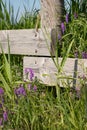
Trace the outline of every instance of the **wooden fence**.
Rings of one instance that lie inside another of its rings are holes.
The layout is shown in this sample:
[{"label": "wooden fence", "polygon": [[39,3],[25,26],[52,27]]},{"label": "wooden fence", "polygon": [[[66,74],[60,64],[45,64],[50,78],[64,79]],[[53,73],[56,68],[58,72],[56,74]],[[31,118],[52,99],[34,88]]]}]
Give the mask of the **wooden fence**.
[{"label": "wooden fence", "polygon": [[0,31],[0,41],[2,45],[3,49],[5,53],[8,53],[8,41],[9,39],[10,49],[11,54],[27,55],[31,55],[34,56],[32,55],[36,56],[34,55],[43,56],[50,56],[49,52],[47,48],[46,42],[41,30],[42,29],[38,30],[39,32],[36,38],[35,34],[36,32],[35,33],[35,29],[29,29],[29,30],[24,29],[22,30],[4,30]]},{"label": "wooden fence", "polygon": [[[74,86],[74,84],[80,85],[79,84],[79,76],[82,77],[86,72],[87,65],[87,61],[84,59],[79,59],[79,60],[71,58],[67,58],[66,62],[63,68],[62,74],[58,76],[57,69],[54,64],[52,59],[50,56],[50,52],[48,48],[49,47],[50,49],[51,39],[47,39],[46,35],[44,35],[45,33],[44,26],[49,19],[48,18],[47,16],[51,15],[53,14],[52,24],[53,25],[50,25],[51,28],[49,29],[48,24],[47,27],[50,36],[51,32],[52,28],[53,29],[55,24],[54,23],[54,11],[52,10],[53,12],[50,12],[50,8],[47,9],[44,4],[48,4],[43,2],[42,5],[42,17],[41,15],[42,20],[41,24],[41,29],[39,29],[36,37],[36,31],[35,29],[11,30],[4,30],[0,31],[0,42],[2,45],[3,49],[5,53],[8,53],[8,39],[9,41],[10,49],[10,53],[13,54],[15,54],[24,55],[23,62],[23,71],[25,68],[31,68],[34,70],[35,76],[41,80],[44,84],[52,85],[56,85],[55,84],[59,78],[60,79],[61,81],[61,86],[65,86],[63,85],[67,82],[69,82],[70,86]],[[64,82],[64,78],[63,81],[60,78],[61,76],[66,77],[67,77],[67,80]],[[23,72],[24,78],[25,80],[26,78],[26,76],[24,70]],[[59,63],[61,63],[62,58],[57,58],[59,59]],[[43,1],[47,2],[45,0]],[[49,0],[47,1],[51,2]],[[1,54],[1,49],[0,52]],[[48,45],[46,44],[48,43]],[[48,12],[48,15],[47,14]],[[60,16],[59,17],[60,19]],[[60,25],[60,22],[59,23]],[[47,40],[47,43],[46,42]]]}]

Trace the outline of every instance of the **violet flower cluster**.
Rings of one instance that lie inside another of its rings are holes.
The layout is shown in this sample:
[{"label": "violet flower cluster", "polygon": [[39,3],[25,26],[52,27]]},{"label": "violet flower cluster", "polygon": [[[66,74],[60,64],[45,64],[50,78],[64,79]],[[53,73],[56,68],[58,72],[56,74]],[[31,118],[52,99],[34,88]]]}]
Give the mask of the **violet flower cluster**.
[{"label": "violet flower cluster", "polygon": [[82,52],[82,57],[83,59],[87,59],[87,52],[83,51],[85,52]]},{"label": "violet flower cluster", "polygon": [[66,29],[64,22],[61,23],[61,29],[63,35]]},{"label": "violet flower cluster", "polygon": [[[64,22],[62,22],[61,25],[61,31],[63,35],[66,30],[66,27]],[[66,14],[65,20],[68,25],[69,19],[69,14]],[[61,35],[59,33],[58,35],[58,39],[60,42],[61,38]]]},{"label": "violet flower cluster", "polygon": [[32,69],[30,68],[25,68],[25,73],[26,75],[29,74],[29,78],[31,82],[32,81],[34,76],[34,73]]},{"label": "violet flower cluster", "polygon": [[5,123],[8,119],[8,115],[7,111],[4,111],[2,115],[2,117],[0,117],[0,126],[4,125],[3,124],[4,121]]},{"label": "violet flower cluster", "polygon": [[25,96],[26,94],[25,87],[24,89],[23,85],[20,85],[20,87],[15,89],[15,94],[18,96],[22,95]]},{"label": "violet flower cluster", "polygon": [[[61,30],[63,35],[65,31],[66,29],[66,27],[63,21],[61,24]],[[65,19],[65,21],[68,25],[69,19],[69,14],[66,14]]]},{"label": "violet flower cluster", "polygon": [[7,121],[8,119],[8,115],[7,111],[4,111],[3,113],[3,117],[4,121]]},{"label": "violet flower cluster", "polygon": [[69,19],[69,14],[66,14],[65,20],[68,25]]},{"label": "violet flower cluster", "polygon": [[[62,34],[64,34],[66,30],[66,26],[65,25],[69,23],[69,14],[67,13],[65,17],[65,22],[62,22],[61,25],[61,30]],[[77,19],[78,17],[78,15],[75,11],[74,15],[74,19]],[[62,35],[58,34],[58,40],[61,40],[61,36]]]},{"label": "violet flower cluster", "polygon": [[[14,92],[16,95],[17,96],[26,96],[26,91],[23,85],[21,84],[19,87],[14,90]],[[30,81],[33,81],[34,73],[32,69],[30,68],[25,68],[25,73],[26,75],[29,74],[29,77]],[[36,85],[32,85],[31,83],[27,85],[29,86],[27,88],[29,91],[32,90],[36,91],[37,90],[37,86]],[[25,81],[26,83],[26,80]]]},{"label": "violet flower cluster", "polygon": [[3,88],[0,88],[0,96],[4,94],[4,92]]},{"label": "violet flower cluster", "polygon": [[4,101],[3,97],[4,95],[4,89],[0,87],[0,108],[2,108],[2,105]]},{"label": "violet flower cluster", "polygon": [[[0,116],[0,126],[2,127],[4,124],[4,122],[8,121],[8,112],[6,107],[5,109],[4,102],[5,104],[4,97],[5,93],[4,95],[4,90],[1,86],[0,88],[0,112],[2,112]],[[20,86],[14,89],[14,93],[17,97],[19,100],[22,96],[26,97],[27,95],[26,90],[23,84],[20,84]],[[30,68],[26,68],[25,71],[26,74],[29,73],[30,79],[32,82],[34,75],[34,73],[32,69]],[[34,85],[30,84],[29,83],[27,87],[29,87],[26,89],[34,91],[35,93],[37,91],[37,87],[34,83]]]},{"label": "violet flower cluster", "polygon": [[31,91],[32,90],[37,91],[37,86],[36,85],[32,86],[32,84],[28,84],[28,90]]}]

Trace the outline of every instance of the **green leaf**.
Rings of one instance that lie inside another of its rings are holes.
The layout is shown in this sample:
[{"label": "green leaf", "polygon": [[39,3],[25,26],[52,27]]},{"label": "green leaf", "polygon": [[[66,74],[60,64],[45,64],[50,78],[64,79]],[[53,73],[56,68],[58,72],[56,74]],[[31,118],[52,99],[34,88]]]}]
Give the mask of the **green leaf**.
[{"label": "green leaf", "polygon": [[58,69],[58,72],[61,72],[66,61],[70,52],[72,46],[74,42],[74,39],[73,39],[70,44],[66,52],[65,56],[64,56]]},{"label": "green leaf", "polygon": [[0,45],[4,59],[4,69],[7,77],[10,83],[12,82],[12,78],[10,65],[8,62],[3,50],[1,43]]}]

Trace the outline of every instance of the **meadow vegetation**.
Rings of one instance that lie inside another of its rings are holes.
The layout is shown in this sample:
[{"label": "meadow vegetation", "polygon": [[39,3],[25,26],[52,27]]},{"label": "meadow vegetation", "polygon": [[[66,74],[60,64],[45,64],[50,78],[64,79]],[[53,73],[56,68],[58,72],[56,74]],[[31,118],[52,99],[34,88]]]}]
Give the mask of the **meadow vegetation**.
[{"label": "meadow vegetation", "polygon": [[[60,88],[59,83],[59,77],[57,80],[56,86],[52,86],[50,87],[40,83],[39,80],[34,77],[34,73],[32,69],[33,68],[26,68],[25,71],[25,75],[29,74],[29,80],[27,81],[23,80],[23,65],[22,60],[23,56],[11,55],[10,54],[6,55],[4,54],[2,46],[0,44],[0,46],[2,50],[2,54],[0,54],[0,130],[87,130],[87,79],[86,75],[83,75],[83,77],[80,77],[80,90],[79,87],[72,90],[67,82],[64,87],[65,88]],[[53,57],[53,61],[56,66],[58,71],[57,77],[60,75],[65,62],[68,57],[78,58],[82,58],[87,59],[87,15],[86,17],[87,12],[86,7],[87,3],[86,0],[83,0],[82,4],[75,0],[71,0],[73,4],[69,4],[70,8],[69,6],[68,11],[66,7],[66,13],[61,24],[61,28],[62,34],[58,34],[58,41],[56,45],[56,53],[55,51],[56,57],[56,62]],[[33,17],[29,12],[27,17],[26,19],[26,15],[21,17],[19,21],[17,21],[17,16],[14,20],[13,9],[12,7],[9,14],[8,12],[5,4],[0,0],[0,29],[14,29],[31,28],[35,27],[37,12],[36,13],[32,13]],[[58,58],[59,56],[64,58],[63,59],[60,65],[58,65]]]}]

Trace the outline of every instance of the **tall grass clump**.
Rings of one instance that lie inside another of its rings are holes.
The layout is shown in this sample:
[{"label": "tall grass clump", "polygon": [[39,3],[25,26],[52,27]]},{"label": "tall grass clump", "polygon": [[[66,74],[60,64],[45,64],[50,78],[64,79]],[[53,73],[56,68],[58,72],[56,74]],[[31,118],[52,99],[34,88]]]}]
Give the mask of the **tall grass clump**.
[{"label": "tall grass clump", "polygon": [[[79,14],[74,14],[71,16],[71,20],[67,23],[65,20],[62,24],[64,24],[65,29],[64,32],[65,30],[63,37],[62,36],[60,40],[59,38],[59,42],[62,41],[62,49],[60,46],[59,50],[60,52],[60,56],[66,55],[65,54],[65,52],[69,45],[72,40],[74,40],[74,43],[72,47],[71,51],[69,55],[69,57],[75,57],[76,53],[78,53],[77,56],[78,54],[79,58],[82,58],[82,52],[83,52],[87,51],[86,47],[87,49],[87,18],[85,18]],[[69,18],[69,16],[67,13],[65,17],[67,17],[67,14]]]},{"label": "tall grass clump", "polygon": [[63,130],[61,129],[68,130],[76,130],[81,129],[79,130],[85,129],[83,130],[87,129],[86,118],[86,110],[87,112],[86,105],[86,96],[87,98],[85,91],[85,79],[82,83],[82,88],[80,92],[77,90],[75,98],[72,97],[74,97],[74,93],[69,88],[61,89],[60,90],[60,100],[57,99],[59,98],[54,96],[52,91],[48,91],[49,89],[49,85],[48,87],[44,85],[39,83],[37,79],[35,79],[33,70],[30,68],[25,68],[25,71],[24,69],[26,75],[28,74],[30,75],[28,80],[27,81],[16,79],[14,80],[12,73],[12,68],[9,61],[6,57],[4,53],[3,54],[3,62],[1,66],[0,67],[0,113],[0,128],[5,130],[7,129],[11,129],[16,130],[14,129],[29,130],[45,130],[51,129],[54,130]]},{"label": "tall grass clump", "polygon": [[[65,108],[66,104],[68,105],[69,115],[67,112],[68,118],[68,123],[69,121],[70,125],[69,127],[69,123],[67,128],[63,127],[64,128],[60,127],[59,130],[60,128],[62,129],[86,129],[86,118],[82,119],[81,118],[76,116],[76,115],[81,115],[79,114],[80,113],[76,114],[76,110],[78,112],[80,112],[78,108],[75,108],[75,105],[78,106],[80,105],[76,102],[82,103],[84,107],[82,107],[83,115],[85,116],[86,112],[86,108],[85,103],[87,102],[86,99],[86,93],[84,93],[86,90],[86,81],[87,79],[85,74],[84,74],[81,78],[80,84],[81,86],[76,87],[78,88],[70,88],[71,84],[70,86],[69,80],[74,79],[72,78],[62,74],[63,70],[63,68],[68,57],[76,58],[78,61],[78,58],[82,58],[86,59],[87,57],[87,48],[86,50],[87,42],[87,22],[86,24],[87,18],[85,13],[86,12],[81,10],[83,4],[83,2],[81,6],[76,6],[80,3],[76,1],[71,1],[71,3],[70,7],[68,11],[66,9],[66,14],[62,21],[61,26],[60,24],[61,32],[62,33],[57,34],[58,40],[57,38],[55,53],[54,52],[55,57],[52,56],[52,59],[57,69],[57,74],[56,72],[57,79],[55,83],[56,88],[57,100],[60,106],[62,101],[66,102],[64,103],[63,102],[64,106],[63,108]],[[64,93],[61,93],[61,78],[64,84],[62,87],[65,87],[65,91]],[[69,100],[67,98],[68,103],[63,95],[62,98],[61,96],[62,94],[66,95],[69,94],[71,95],[66,96],[71,99]],[[60,63],[59,62],[60,59],[57,57],[62,57],[62,59]],[[78,98],[80,96],[81,93],[82,98],[79,98],[79,101]],[[84,125],[81,127],[82,122],[84,122]],[[85,79],[84,81],[84,76],[85,75]],[[86,5],[86,1],[84,1],[85,3]],[[71,105],[70,107],[70,103],[71,102]],[[73,115],[70,117],[68,116]],[[74,103],[76,104],[72,105]],[[79,119],[81,119],[81,120],[77,120]],[[83,79],[83,84],[82,82]],[[65,109],[63,110],[66,111]],[[76,122],[75,120],[76,117]],[[74,123],[77,122],[76,124]],[[86,6],[85,7],[86,9]],[[74,89],[76,90],[73,90]],[[73,106],[73,109],[72,107]],[[82,121],[83,120],[85,121]],[[74,125],[74,128],[73,127]]]},{"label": "tall grass clump", "polygon": [[[57,69],[57,75],[56,88],[56,92],[58,96],[59,99],[60,97],[60,91],[61,81],[66,85],[62,85],[63,87],[67,87],[70,88],[71,84],[70,86],[69,79],[71,82],[72,77],[68,77],[63,73],[63,69],[67,58],[76,58],[78,60],[79,58],[83,58],[86,59],[87,57],[87,48],[86,50],[87,42],[87,18],[85,12],[82,12],[81,9],[82,3],[81,7],[79,1],[75,1],[71,0],[69,4],[69,10],[66,9],[68,8],[65,8],[66,12],[65,16],[62,19],[62,21],[60,26],[61,32],[57,34],[57,38],[56,42],[55,53],[54,52],[55,57],[52,57],[54,63]],[[60,63],[59,60],[61,60],[57,57],[61,57],[62,59]],[[86,0],[85,3],[86,5]],[[66,81],[67,79],[67,83]]]},{"label": "tall grass clump", "polygon": [[[10,0],[9,0],[9,4],[8,6],[6,2],[3,2],[3,0],[0,0],[0,30],[4,30],[8,29],[6,30],[13,29],[26,29],[24,28],[28,29],[31,28],[35,28],[37,19],[38,9],[34,9],[34,4],[31,11],[29,11],[24,5],[24,12],[20,14],[22,15],[20,16],[19,17],[20,13],[20,6],[18,9],[16,14],[15,15],[14,11],[15,13],[13,5],[11,5]],[[39,25],[38,25],[40,28],[40,22],[39,20]]]}]

